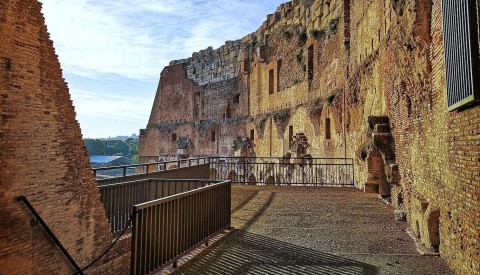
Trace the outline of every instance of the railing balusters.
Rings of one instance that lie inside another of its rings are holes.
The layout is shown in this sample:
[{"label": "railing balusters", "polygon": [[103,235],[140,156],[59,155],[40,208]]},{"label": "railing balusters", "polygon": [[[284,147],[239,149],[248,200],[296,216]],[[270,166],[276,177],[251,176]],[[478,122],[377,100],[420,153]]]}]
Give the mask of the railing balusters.
[{"label": "railing balusters", "polygon": [[188,180],[176,179],[172,180],[160,179],[149,179],[130,182],[126,182],[109,185],[99,186],[101,196],[100,197],[105,209],[105,212],[109,220],[112,232],[114,233],[122,231],[127,225],[133,205],[150,201],[190,191],[203,187],[208,186],[211,180]]},{"label": "railing balusters", "polygon": [[[310,158],[301,159],[289,158],[291,159],[250,157],[245,158],[239,157],[219,157],[210,159],[210,169],[215,171],[213,178],[220,180],[228,180],[240,184],[249,184],[266,185],[272,176],[275,185],[283,185],[330,186],[349,186],[353,187],[355,182],[354,173],[354,161],[350,158]],[[255,179],[255,182],[251,182],[251,179]]]}]

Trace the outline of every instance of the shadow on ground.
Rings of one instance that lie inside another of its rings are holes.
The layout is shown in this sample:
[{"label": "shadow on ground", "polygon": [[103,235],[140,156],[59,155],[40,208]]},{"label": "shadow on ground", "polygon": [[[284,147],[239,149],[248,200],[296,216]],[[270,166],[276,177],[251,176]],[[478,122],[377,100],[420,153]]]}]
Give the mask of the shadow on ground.
[{"label": "shadow on ground", "polygon": [[[276,195],[276,192],[272,192],[257,212],[241,227],[232,231],[228,236],[213,245],[205,251],[201,257],[197,257],[178,269],[175,274],[353,274],[377,274],[376,267],[368,264],[302,247],[256,234],[247,231],[270,206]],[[235,212],[243,207],[257,195],[256,191],[232,210]]]},{"label": "shadow on ground", "polygon": [[233,230],[226,238],[213,245],[200,257],[195,258],[190,262],[177,270],[175,274],[377,274],[377,268],[374,266],[357,261],[337,256],[294,245],[241,230]]}]

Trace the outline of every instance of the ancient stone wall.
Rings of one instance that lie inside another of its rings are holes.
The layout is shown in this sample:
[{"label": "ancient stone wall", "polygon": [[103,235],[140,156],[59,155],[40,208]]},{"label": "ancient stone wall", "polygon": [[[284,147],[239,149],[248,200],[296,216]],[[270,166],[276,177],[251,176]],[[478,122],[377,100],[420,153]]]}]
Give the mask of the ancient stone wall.
[{"label": "ancient stone wall", "polygon": [[140,131],[139,156],[141,161],[157,161],[161,158],[179,156],[179,138],[187,138],[191,140],[193,147],[188,151],[192,156],[207,155],[233,155],[233,142],[237,136],[242,136],[245,128],[244,121],[248,113],[248,89],[245,77],[241,72],[241,64],[243,60],[248,60],[248,51],[242,45],[241,40],[227,41],[225,45],[214,50],[210,47],[197,53],[186,59],[173,61],[163,70],[147,128]]},{"label": "ancient stone wall", "polygon": [[[112,239],[107,219],[95,183],[86,151],[67,87],[51,40],[47,31],[39,2],[35,0],[5,0],[0,2],[0,191],[0,219],[1,223],[0,238],[0,274],[73,274],[72,268],[23,203],[16,199],[22,195],[28,199],[81,268],[83,267],[104,251]],[[114,251],[92,268],[92,273],[117,274],[128,272],[129,254],[119,244]]]},{"label": "ancient stone wall", "polygon": [[[215,121],[226,140],[237,136],[249,136],[253,133],[253,143],[257,156],[281,156],[291,151],[291,136],[303,132],[311,145],[308,153],[315,157],[346,157],[355,159],[355,184],[360,188],[381,193],[384,197],[390,197],[395,210],[405,213],[413,234],[418,237],[426,250],[438,251],[459,274],[470,274],[479,270],[479,193],[480,183],[479,138],[479,105],[457,112],[447,112],[442,29],[441,0],[417,0],[390,1],[374,0],[355,1],[347,0],[319,1],[292,1],[284,4],[271,14],[258,30],[242,39],[230,68],[240,68],[239,73],[228,80],[211,77],[189,75],[188,79],[200,84],[208,78],[210,82],[202,90],[202,99],[207,99],[209,105],[201,107],[203,118]],[[228,112],[231,92],[241,94],[241,103],[248,102],[239,112]],[[229,129],[222,121],[230,115],[239,124]],[[194,126],[189,126],[191,135],[199,135]],[[212,147],[203,151],[225,154]],[[198,64],[190,60],[173,63]],[[208,49],[204,56],[215,56]],[[215,64],[210,64],[210,70],[215,70]]]},{"label": "ancient stone wall", "polygon": [[478,221],[479,203],[478,189],[480,184],[478,176],[480,165],[477,159],[479,152],[478,143],[480,139],[478,124],[479,106],[471,107],[464,111],[449,113],[446,105],[445,70],[443,48],[441,1],[400,1],[391,3],[390,10],[391,25],[382,56],[382,65],[385,79],[383,86],[395,144],[396,163],[398,164],[400,177],[399,185],[392,185],[392,202],[396,208],[404,210],[413,233],[418,237],[427,250],[439,250],[441,254],[458,274],[472,274],[479,270],[478,262],[480,250],[477,241],[479,236]]}]

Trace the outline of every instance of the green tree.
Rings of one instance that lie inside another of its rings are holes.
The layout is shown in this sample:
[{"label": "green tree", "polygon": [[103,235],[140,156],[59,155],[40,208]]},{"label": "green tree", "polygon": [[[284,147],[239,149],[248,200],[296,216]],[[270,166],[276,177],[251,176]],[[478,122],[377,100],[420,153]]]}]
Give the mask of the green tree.
[{"label": "green tree", "polygon": [[124,156],[128,157],[129,155],[130,149],[128,145],[125,142],[121,141],[117,141],[113,144],[113,148],[117,151],[113,154],[121,153],[123,157]]},{"label": "green tree", "polygon": [[136,163],[140,162],[139,161],[139,159],[138,154],[136,154],[132,156],[131,160],[135,162]]},{"label": "green tree", "polygon": [[105,145],[101,140],[97,139],[84,139],[84,141],[87,151],[90,156],[93,155],[104,155],[106,150]]},{"label": "green tree", "polygon": [[135,160],[133,159],[136,154],[138,158],[138,140],[137,140],[130,138],[125,141],[129,148],[129,152],[130,158],[134,161],[138,162],[138,160],[139,159]]}]

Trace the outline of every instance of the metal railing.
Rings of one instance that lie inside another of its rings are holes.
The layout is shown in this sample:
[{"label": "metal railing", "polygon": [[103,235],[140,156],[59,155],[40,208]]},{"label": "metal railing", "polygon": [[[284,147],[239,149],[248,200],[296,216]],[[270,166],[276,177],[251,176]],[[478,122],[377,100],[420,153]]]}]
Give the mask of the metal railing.
[{"label": "metal railing", "polygon": [[177,168],[186,167],[208,163],[209,161],[209,157],[200,157],[200,158],[178,159],[180,160],[162,162],[148,163],[136,164],[130,165],[114,166],[95,168],[92,169],[95,177],[97,178],[123,177],[131,175],[145,174]]},{"label": "metal railing", "polygon": [[231,183],[227,181],[214,184],[194,190],[134,206],[135,215],[132,230],[131,274],[147,274],[174,262],[180,257],[205,241],[211,236],[220,231],[229,227],[231,222]]},{"label": "metal railing", "polygon": [[98,187],[101,195],[101,200],[103,204],[113,233],[119,232],[128,226],[129,218],[134,205],[163,198],[209,185],[217,182],[210,180],[192,180],[170,179],[148,179],[144,180],[140,180],[100,186]]},{"label": "metal railing", "polygon": [[210,157],[210,178],[216,180],[229,180],[233,183],[260,185],[295,185],[328,186],[354,186],[354,160],[350,158],[290,158],[250,157],[246,158],[236,157]]},{"label": "metal railing", "polygon": [[47,234],[67,259],[76,272],[75,274],[79,274],[83,275],[84,274],[83,269],[81,269],[59,240],[42,218],[26,197],[22,195],[17,198],[17,200],[22,201],[32,214],[35,218],[37,222],[41,225]]}]

